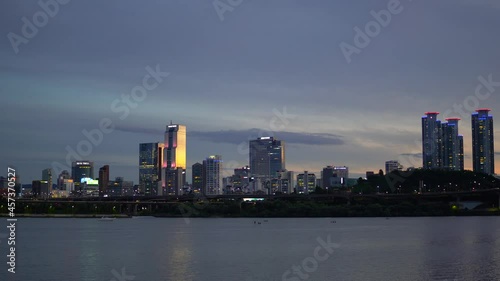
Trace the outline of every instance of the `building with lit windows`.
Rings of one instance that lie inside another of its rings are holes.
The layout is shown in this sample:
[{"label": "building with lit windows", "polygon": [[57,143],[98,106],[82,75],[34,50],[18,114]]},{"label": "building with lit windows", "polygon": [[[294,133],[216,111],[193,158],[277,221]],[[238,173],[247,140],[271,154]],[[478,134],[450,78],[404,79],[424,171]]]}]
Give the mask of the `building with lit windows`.
[{"label": "building with lit windows", "polygon": [[165,193],[175,195],[179,195],[181,194],[185,184],[186,158],[186,126],[177,124],[172,124],[166,126],[165,139],[163,153],[163,166],[165,177],[165,182],[161,185],[165,187]]},{"label": "building with lit windows", "polygon": [[203,164],[199,163],[196,163],[192,165],[192,182],[191,180],[192,190],[195,192],[201,192],[203,188]]},{"label": "building with lit windows", "polygon": [[472,116],[472,133],[473,171],[489,174],[495,174],[494,159],[494,141],[493,118],[489,113],[490,109],[484,108],[479,108]]},{"label": "building with lit windows", "polygon": [[423,169],[436,169],[442,167],[442,155],[441,150],[442,134],[441,130],[442,128],[441,121],[437,119],[438,112],[425,112],[426,116],[422,116],[422,141]]},{"label": "building with lit windows", "polygon": [[257,139],[249,141],[249,160],[251,176],[258,182],[257,186],[261,186],[268,191],[268,193],[272,192],[270,183],[272,179],[277,179],[280,171],[285,169],[285,145],[284,141],[278,140],[271,137],[261,137]]},{"label": "building with lit windows", "polygon": [[82,189],[81,180],[84,178],[94,178],[93,162],[87,161],[76,161],[72,163],[72,178],[75,184],[75,189],[80,190]]},{"label": "building with lit windows", "polygon": [[163,143],[155,142],[153,143],[141,143],[139,146],[139,184],[140,192],[146,195],[157,195],[158,188],[159,184],[161,187],[162,173],[163,151]]},{"label": "building with lit windows", "polygon": [[297,175],[297,193],[302,194],[307,194],[311,193],[315,191],[316,183],[316,177],[314,173],[309,173],[308,171],[304,171],[303,173]]},{"label": "building with lit windows", "polygon": [[442,154],[442,164],[444,169],[460,171],[464,170],[463,145],[463,136],[458,134],[458,122],[461,118],[447,118],[446,120],[447,122],[442,123],[442,146],[441,150]]},{"label": "building with lit windows", "polygon": [[213,155],[215,156],[210,156],[206,158],[203,162],[204,173],[203,174],[204,178],[203,179],[204,184],[203,189],[203,194],[208,195],[218,195],[223,194],[224,190],[223,189],[223,177],[222,179],[223,166],[222,157],[219,155]]}]

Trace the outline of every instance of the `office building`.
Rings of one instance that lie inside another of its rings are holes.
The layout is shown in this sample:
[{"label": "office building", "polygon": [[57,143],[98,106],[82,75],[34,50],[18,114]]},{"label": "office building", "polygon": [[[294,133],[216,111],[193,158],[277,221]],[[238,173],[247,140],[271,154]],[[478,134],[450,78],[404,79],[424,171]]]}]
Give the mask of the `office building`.
[{"label": "office building", "polygon": [[262,137],[249,142],[249,161],[251,174],[255,177],[259,177],[276,178],[279,173],[279,171],[285,169],[285,147],[284,141],[274,139],[273,137]]},{"label": "office building", "polygon": [[315,191],[316,183],[316,177],[314,173],[309,173],[308,171],[304,171],[303,173],[297,175],[297,193],[302,194],[307,194],[311,193]]},{"label": "office building", "polygon": [[186,154],[186,126],[177,124],[172,124],[172,123],[166,127],[163,155],[163,167],[165,170],[165,182],[163,185],[167,194],[177,195],[181,194],[185,184]]},{"label": "office building", "polygon": [[139,146],[139,184],[140,192],[146,195],[157,195],[158,186],[161,185],[162,175],[163,149],[163,143],[156,142],[152,143],[141,143]]},{"label": "office building", "polygon": [[219,155],[213,155],[215,156],[210,156],[206,158],[203,162],[203,166],[205,171],[203,174],[204,178],[203,179],[205,185],[203,188],[203,194],[208,195],[218,195],[223,194],[224,190],[223,189],[223,180],[222,176],[223,168],[222,157]]},{"label": "office building", "polygon": [[490,109],[484,108],[479,108],[472,116],[472,134],[473,170],[476,172],[480,172],[488,174],[495,174],[494,159],[494,141],[493,118],[489,113]]},{"label": "office building", "polygon": [[195,192],[201,192],[203,188],[203,182],[204,184],[203,177],[203,164],[199,163],[196,163],[192,165],[192,183],[191,181],[192,186],[192,190]]},{"label": "office building", "polygon": [[42,172],[42,179],[43,181],[47,181],[47,183],[49,190],[48,192],[51,193],[52,191],[53,186],[52,169],[50,168],[46,169],[45,168]]},{"label": "office building", "polygon": [[34,180],[36,181],[32,181],[32,194],[35,198],[39,198],[44,199],[50,198],[50,191],[49,187],[48,182],[47,180]]},{"label": "office building", "polygon": [[81,179],[86,178],[94,178],[93,163],[94,162],[86,161],[77,161],[72,163],[72,178],[77,186],[80,182],[81,184]]},{"label": "office building", "polygon": [[109,165],[105,165],[99,169],[98,187],[99,191],[99,196],[104,196],[106,193],[107,195],[107,190],[109,183]]}]

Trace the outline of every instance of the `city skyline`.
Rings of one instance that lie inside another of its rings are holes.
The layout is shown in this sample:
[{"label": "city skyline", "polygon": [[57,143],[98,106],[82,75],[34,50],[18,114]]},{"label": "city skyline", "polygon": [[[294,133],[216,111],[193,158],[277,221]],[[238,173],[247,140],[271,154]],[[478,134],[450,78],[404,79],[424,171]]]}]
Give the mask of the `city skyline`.
[{"label": "city skyline", "polygon": [[[157,6],[125,2],[100,3],[102,9],[95,10],[96,1],[61,6],[61,12],[27,44],[21,44],[17,55],[6,37],[0,41],[2,94],[6,107],[2,114],[2,125],[10,136],[2,140],[1,153],[6,164],[16,166],[24,184],[40,178],[40,171],[50,167],[54,161],[64,164],[68,146],[75,150],[78,143],[88,138],[82,132],[97,129],[103,117],[113,120],[114,130],[103,137],[82,160],[92,160],[97,168],[109,164],[112,179],[119,175],[138,183],[137,154],[122,151],[136,151],[138,143],[162,141],[162,127],[172,119],[187,125],[190,150],[187,155],[188,166],[211,154],[221,154],[227,163],[247,164],[246,155],[241,153],[240,143],[259,137],[260,130],[274,132],[276,137],[287,142],[287,169],[298,172],[306,170],[318,173],[325,165],[346,165],[354,176],[363,176],[366,171],[378,171],[389,158],[402,162],[409,155],[419,162],[421,131],[417,117],[425,110],[441,110],[443,117],[460,116],[459,130],[464,136],[465,169],[472,169],[472,142],[470,114],[478,107],[491,106],[494,115],[500,106],[498,97],[500,72],[496,63],[498,8],[494,1],[440,1],[436,3],[407,3],[401,15],[394,16],[393,22],[347,63],[339,47],[342,42],[352,43],[355,28],[373,20],[370,11],[386,8],[386,0],[366,3],[331,3],[323,0],[313,5],[290,0],[285,3],[245,3],[227,15],[223,23],[217,15],[203,12],[213,8],[211,3],[160,2]],[[9,1],[6,16],[1,17],[0,32],[21,34],[22,17],[32,15],[41,8],[35,3]],[[158,77],[157,85],[143,101],[128,106],[121,98],[142,83],[144,76],[157,70],[171,75]],[[131,13],[109,15],[115,6]],[[95,32],[96,27],[106,25],[106,33]],[[92,22],[82,11],[92,12]],[[128,14],[138,20],[130,22]],[[423,12],[427,21],[420,21]],[[463,32],[464,23],[470,32]],[[275,24],[277,14],[281,23]]]}]

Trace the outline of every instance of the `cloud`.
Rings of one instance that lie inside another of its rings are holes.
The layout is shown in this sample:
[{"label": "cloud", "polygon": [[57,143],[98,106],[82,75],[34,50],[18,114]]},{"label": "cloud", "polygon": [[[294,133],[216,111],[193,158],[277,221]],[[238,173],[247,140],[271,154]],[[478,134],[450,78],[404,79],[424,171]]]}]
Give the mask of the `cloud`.
[{"label": "cloud", "polygon": [[210,131],[202,132],[204,131],[188,131],[188,137],[191,137],[206,141],[215,142],[219,142],[235,144],[239,144],[243,142],[265,136],[272,136],[291,144],[316,145],[340,145],[344,144],[343,136],[326,133],[302,133],[281,131],[279,132],[268,132],[253,128],[254,129],[240,130],[232,130]]},{"label": "cloud", "polygon": [[398,155],[403,156],[409,156],[413,157],[422,158],[422,153],[403,153]]},{"label": "cloud", "polygon": [[157,129],[146,128],[131,126],[116,126],[115,129],[117,131],[125,132],[130,133],[137,133],[149,135],[162,136],[164,135],[164,131]]}]

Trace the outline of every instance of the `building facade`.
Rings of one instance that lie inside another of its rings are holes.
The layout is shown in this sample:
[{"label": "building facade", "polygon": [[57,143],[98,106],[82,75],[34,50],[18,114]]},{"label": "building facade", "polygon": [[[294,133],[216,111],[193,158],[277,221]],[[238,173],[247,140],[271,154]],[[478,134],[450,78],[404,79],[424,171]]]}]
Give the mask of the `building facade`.
[{"label": "building facade", "polygon": [[144,193],[144,195],[157,195],[157,191],[159,183],[161,183],[162,177],[163,148],[164,147],[163,143],[155,142],[153,143],[141,143],[139,146],[139,188],[141,193]]},{"label": "building facade", "polygon": [[253,177],[258,178],[263,178],[272,179],[277,178],[280,171],[285,169],[285,145],[284,141],[278,140],[271,137],[262,137],[255,140],[251,140],[249,143],[249,158],[250,170]]},{"label": "building facade", "polygon": [[192,165],[192,180],[191,182],[192,186],[192,190],[195,192],[201,192],[203,188],[203,182],[204,184],[203,177],[203,164],[201,163],[196,163]]},{"label": "building facade", "polygon": [[213,155],[215,156],[210,156],[206,158],[203,162],[203,166],[205,171],[203,175],[204,177],[204,183],[205,185],[203,190],[203,194],[208,195],[218,195],[223,194],[224,190],[223,189],[224,185],[223,184],[223,176],[222,178],[223,166],[222,157],[219,155]]},{"label": "building facade", "polygon": [[99,196],[104,196],[107,192],[108,187],[109,183],[109,165],[105,165],[99,169],[99,176],[98,180]]},{"label": "building facade", "polygon": [[459,118],[447,118],[445,123],[437,119],[438,112],[427,112],[425,116],[422,117],[422,125],[423,169],[436,169],[455,170],[460,171],[464,169],[463,140],[463,136],[459,134],[458,125]]},{"label": "building facade", "polygon": [[441,137],[442,133],[441,131],[442,127],[441,125],[441,121],[437,119],[438,112],[425,112],[426,116],[422,116],[422,145],[423,167],[425,169],[436,169],[442,167],[441,143],[442,141]]},{"label": "building facade", "polygon": [[94,178],[93,162],[87,161],[76,161],[72,163],[72,178],[74,181],[76,186],[80,183],[83,178]]},{"label": "building facade", "polygon": [[494,157],[494,141],[493,118],[489,113],[490,109],[480,108],[472,116],[472,134],[473,170],[476,172],[480,172],[488,174],[495,174]]},{"label": "building facade", "polygon": [[171,124],[166,127],[163,155],[163,166],[165,177],[165,182],[161,185],[165,187],[165,193],[175,195],[179,195],[181,194],[185,184],[186,155],[186,126],[177,124]]}]

